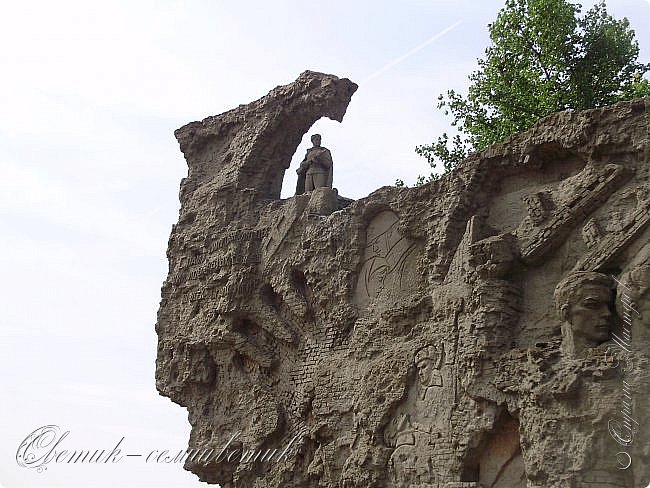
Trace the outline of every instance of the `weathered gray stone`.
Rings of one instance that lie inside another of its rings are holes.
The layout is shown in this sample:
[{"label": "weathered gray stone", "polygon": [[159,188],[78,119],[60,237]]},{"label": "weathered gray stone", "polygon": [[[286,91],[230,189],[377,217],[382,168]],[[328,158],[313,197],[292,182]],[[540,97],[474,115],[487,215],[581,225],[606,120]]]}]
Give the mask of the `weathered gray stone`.
[{"label": "weathered gray stone", "polygon": [[[586,112],[562,112],[547,117],[527,131],[469,157],[445,178],[417,188],[383,187],[357,202],[342,198],[327,187],[280,201],[281,179],[304,133],[322,115],[341,121],[356,86],[348,80],[306,71],[292,84],[276,88],[259,101],[181,128],[176,133],[190,170],[180,190],[181,210],[168,242],[169,275],[164,284],[156,329],[159,337],[156,376],[158,391],[188,409],[192,431],[188,445],[225,453],[217,458],[189,459],[185,466],[206,481],[228,487],[374,487],[447,488],[494,487],[645,487],[650,481],[649,267],[650,100],[637,100]],[[574,276],[609,276],[616,290],[604,288],[594,301]],[[588,329],[593,301],[611,329],[576,342],[575,334]],[[278,450],[278,459],[254,461],[251,450]],[[555,311],[554,292],[559,283],[559,310]]]}]

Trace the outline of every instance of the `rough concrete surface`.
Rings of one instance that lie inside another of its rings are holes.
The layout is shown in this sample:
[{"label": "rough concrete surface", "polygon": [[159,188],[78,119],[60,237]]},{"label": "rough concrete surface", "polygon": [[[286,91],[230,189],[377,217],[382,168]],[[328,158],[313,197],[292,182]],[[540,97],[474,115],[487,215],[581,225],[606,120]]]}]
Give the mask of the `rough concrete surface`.
[{"label": "rough concrete surface", "polygon": [[384,187],[354,202],[326,187],[280,200],[282,178],[303,135],[322,116],[341,121],[357,85],[348,80],[306,70],[294,83],[276,88],[260,100],[183,127],[174,132],[190,169],[180,188],[181,211],[168,242],[169,275],[163,285],[158,320],[157,389],[189,412],[191,449],[213,449],[221,456],[188,459],[184,465],[202,480],[226,487],[408,487],[412,488],[645,487],[650,481],[650,296],[650,98],[583,112],[561,112],[544,118],[526,132],[470,156],[449,175],[417,188]]}]

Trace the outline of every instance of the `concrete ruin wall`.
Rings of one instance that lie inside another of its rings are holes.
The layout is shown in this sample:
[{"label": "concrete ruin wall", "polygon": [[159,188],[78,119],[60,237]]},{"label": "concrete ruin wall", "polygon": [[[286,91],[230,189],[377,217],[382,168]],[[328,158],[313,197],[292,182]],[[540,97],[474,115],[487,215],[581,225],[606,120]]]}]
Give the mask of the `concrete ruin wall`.
[{"label": "concrete ruin wall", "polygon": [[[356,85],[349,80],[307,71],[292,84],[277,87],[260,100],[182,127],[175,133],[190,170],[180,189],[181,212],[168,240],[169,275],[164,283],[156,330],[159,336],[156,377],[158,391],[189,410],[191,449],[267,450],[291,448],[273,462],[238,455],[212,460],[188,459],[185,466],[204,481],[227,487],[403,487],[416,488],[621,487],[646,486],[650,481],[650,413],[648,275],[650,260],[650,99],[632,101],[597,110],[558,113],[542,119],[528,131],[471,156],[444,178],[416,188],[382,187],[365,198],[350,203],[326,188],[280,200],[281,180],[302,137],[316,120],[325,116],[341,122]],[[566,346],[570,334],[553,297],[557,285],[571,275],[592,276],[595,272],[612,280],[607,294],[607,339],[580,351]]]}]

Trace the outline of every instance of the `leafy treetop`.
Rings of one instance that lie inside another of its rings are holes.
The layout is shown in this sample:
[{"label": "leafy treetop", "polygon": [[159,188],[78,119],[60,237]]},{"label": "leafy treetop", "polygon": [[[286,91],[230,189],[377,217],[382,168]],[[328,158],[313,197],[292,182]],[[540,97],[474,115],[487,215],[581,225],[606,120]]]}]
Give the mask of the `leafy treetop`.
[{"label": "leafy treetop", "polygon": [[[446,173],[471,151],[480,150],[513,134],[528,129],[539,119],[554,112],[568,109],[579,110],[604,106],[620,101],[650,95],[650,83],[643,76],[650,68],[650,64],[638,63],[639,46],[627,19],[617,20],[608,14],[603,0],[580,17],[581,6],[566,0],[508,0],[494,23],[489,25],[491,44],[486,50],[484,59],[478,59],[479,69],[471,74],[468,95],[464,97],[452,90],[438,97],[438,107],[453,117],[452,124],[458,131],[451,141],[445,132],[433,144],[417,146],[416,152],[425,157],[433,168],[441,161]],[[436,179],[439,175],[433,174],[427,179]],[[418,185],[427,180],[420,176]]]}]

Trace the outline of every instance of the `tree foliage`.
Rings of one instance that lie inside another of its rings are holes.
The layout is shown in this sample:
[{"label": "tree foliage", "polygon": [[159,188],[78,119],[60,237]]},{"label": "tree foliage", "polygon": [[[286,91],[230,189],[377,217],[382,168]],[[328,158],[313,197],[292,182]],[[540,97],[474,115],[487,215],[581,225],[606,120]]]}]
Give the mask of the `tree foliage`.
[{"label": "tree foliage", "polygon": [[484,58],[478,60],[478,69],[469,76],[470,85],[466,98],[452,89],[438,97],[438,107],[453,118],[452,125],[459,131],[452,139],[445,133],[433,144],[417,146],[416,152],[426,158],[433,168],[441,161],[446,173],[470,151],[480,150],[513,134],[530,128],[538,119],[554,112],[569,109],[580,110],[604,106],[622,100],[650,95],[650,84],[643,76],[650,68],[650,64],[638,63],[639,46],[627,19],[617,20],[608,14],[603,0],[581,16],[581,6],[566,0],[508,0],[494,23],[489,25],[491,44],[486,50]]}]

